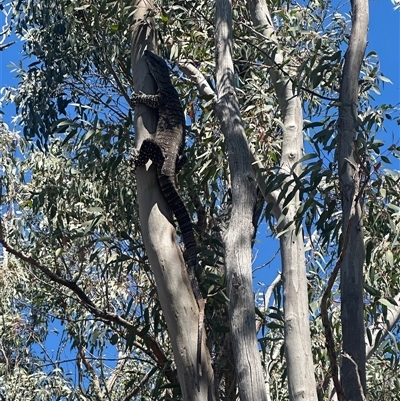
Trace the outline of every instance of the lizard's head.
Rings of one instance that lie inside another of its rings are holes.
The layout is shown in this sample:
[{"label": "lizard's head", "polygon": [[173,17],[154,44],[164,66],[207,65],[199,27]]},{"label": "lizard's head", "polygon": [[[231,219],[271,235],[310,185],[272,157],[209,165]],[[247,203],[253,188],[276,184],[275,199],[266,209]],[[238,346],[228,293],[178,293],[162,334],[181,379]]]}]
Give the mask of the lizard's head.
[{"label": "lizard's head", "polygon": [[145,49],[144,54],[145,58],[147,62],[151,73],[157,81],[157,77],[161,77],[165,80],[165,77],[169,77],[169,70],[167,65],[163,58],[162,58],[155,54]]}]

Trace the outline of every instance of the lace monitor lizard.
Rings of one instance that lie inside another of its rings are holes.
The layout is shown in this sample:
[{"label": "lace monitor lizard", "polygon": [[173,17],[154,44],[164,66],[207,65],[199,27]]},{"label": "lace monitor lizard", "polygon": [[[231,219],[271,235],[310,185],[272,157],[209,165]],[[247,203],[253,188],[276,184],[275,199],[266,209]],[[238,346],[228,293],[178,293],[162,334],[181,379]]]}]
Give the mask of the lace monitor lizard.
[{"label": "lace monitor lizard", "polygon": [[197,261],[196,245],[191,220],[187,210],[177,190],[175,182],[176,173],[181,167],[184,162],[183,151],[185,144],[185,118],[183,108],[176,90],[171,81],[167,64],[162,58],[147,50],[145,50],[144,56],[152,76],[157,84],[158,90],[156,94],[152,95],[140,93],[134,95],[131,100],[131,105],[144,104],[152,108],[157,108],[159,116],[154,139],[147,139],[143,141],[138,155],[135,162],[135,166],[143,166],[150,160],[157,165],[157,176],[163,195],[174,214],[179,225],[186,251],[189,277],[194,295],[199,308],[197,348],[197,364],[198,376],[201,376],[201,349],[205,302],[195,275],[195,269]]}]

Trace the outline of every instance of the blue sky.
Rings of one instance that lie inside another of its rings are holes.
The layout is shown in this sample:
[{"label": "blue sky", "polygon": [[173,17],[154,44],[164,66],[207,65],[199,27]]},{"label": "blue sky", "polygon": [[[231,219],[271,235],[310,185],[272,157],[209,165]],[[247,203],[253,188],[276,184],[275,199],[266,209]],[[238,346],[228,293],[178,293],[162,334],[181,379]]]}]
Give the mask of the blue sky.
[{"label": "blue sky", "polygon": [[[390,102],[394,104],[400,102],[400,10],[394,11],[393,6],[390,0],[372,0],[370,3],[370,19],[367,51],[375,50],[379,56],[382,73],[391,79],[394,85],[386,85],[381,97],[376,100],[384,102]],[[400,132],[398,127],[397,133]]]}]

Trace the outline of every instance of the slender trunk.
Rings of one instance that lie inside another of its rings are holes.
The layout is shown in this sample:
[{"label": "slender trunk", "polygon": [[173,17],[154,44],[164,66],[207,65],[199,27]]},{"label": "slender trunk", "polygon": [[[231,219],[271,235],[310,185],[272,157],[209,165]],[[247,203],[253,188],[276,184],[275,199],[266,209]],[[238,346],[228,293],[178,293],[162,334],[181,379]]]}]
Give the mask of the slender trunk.
[{"label": "slender trunk", "polygon": [[[290,400],[294,401],[301,400],[313,400],[317,399],[311,343],[311,335],[309,325],[309,312],[305,256],[302,230],[296,230],[294,223],[299,201],[298,191],[292,200],[283,212],[285,215],[278,228],[280,234],[280,242],[282,261],[282,275],[284,292],[285,338],[285,354],[287,362],[287,368]],[[301,103],[299,98],[294,96],[290,87],[290,97],[287,101],[288,110],[285,111],[284,116],[286,131],[283,136],[281,168],[282,172],[289,173],[294,165],[302,156],[303,148]],[[293,184],[287,190],[289,194],[293,189]],[[300,171],[294,171],[299,175]]]},{"label": "slender trunk", "polygon": [[[301,230],[297,232],[293,223],[299,203],[299,193],[297,192],[290,203],[282,210],[285,198],[278,204],[274,202],[273,213],[280,222],[279,226],[282,261],[282,277],[284,289],[285,337],[285,354],[286,358],[290,400],[316,400],[317,396],[311,345],[311,335],[309,325],[309,317],[307,283],[303,237]],[[303,153],[303,121],[300,97],[295,95],[291,81],[275,67],[283,63],[283,57],[281,53],[268,8],[264,0],[251,0],[250,9],[253,22],[256,27],[260,27],[260,33],[265,37],[264,58],[265,63],[271,67],[269,71],[278,99],[282,113],[285,128],[283,132],[282,145],[281,173],[288,175],[287,180],[291,180],[291,173],[294,164],[299,161]],[[295,185],[291,185],[287,190],[289,195]],[[299,175],[300,166],[296,166],[295,173]],[[264,196],[271,197],[270,193]]]},{"label": "slender trunk", "polygon": [[217,0],[216,5],[216,46],[217,68],[216,72],[217,90],[217,99],[216,110],[221,123],[221,128],[226,140],[227,151],[232,183],[232,211],[229,226],[224,237],[226,270],[227,274],[227,285],[229,300],[229,313],[232,345],[237,379],[241,401],[260,401],[267,400],[263,375],[255,328],[255,313],[252,284],[251,256],[253,231],[252,218],[256,198],[255,183],[252,173],[250,152],[247,141],[233,82],[234,75],[232,57],[232,6],[230,0]]},{"label": "slender trunk", "polygon": [[363,400],[366,388],[364,325],[363,290],[363,266],[365,259],[365,253],[362,229],[362,212],[360,202],[362,195],[360,191],[358,166],[360,162],[357,152],[356,137],[358,93],[358,83],[361,66],[366,46],[368,22],[368,0],[352,0],[352,27],[349,45],[346,55],[340,91],[340,100],[338,130],[338,161],[343,213],[342,224],[342,234],[349,233],[349,240],[341,267],[341,310],[343,345],[343,355],[341,373],[343,389],[346,400],[359,401]]}]

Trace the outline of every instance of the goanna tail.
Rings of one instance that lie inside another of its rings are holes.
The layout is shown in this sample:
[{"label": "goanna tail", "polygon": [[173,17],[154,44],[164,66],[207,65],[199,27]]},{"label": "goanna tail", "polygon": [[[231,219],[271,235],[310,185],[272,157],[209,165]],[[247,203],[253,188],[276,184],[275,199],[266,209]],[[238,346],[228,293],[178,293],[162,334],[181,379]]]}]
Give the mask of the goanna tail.
[{"label": "goanna tail", "polygon": [[203,298],[195,273],[195,268],[197,259],[195,238],[194,237],[192,224],[187,210],[180,196],[177,191],[172,178],[169,176],[161,173],[161,169],[159,168],[158,173],[158,177],[162,192],[167,202],[171,208],[178,222],[188,258],[188,271],[192,289],[199,308],[197,350],[197,362],[198,378],[197,385],[198,391],[200,390],[199,383],[199,377],[202,376],[201,351],[202,338],[204,315],[205,301]]},{"label": "goanna tail", "polygon": [[[179,225],[181,232],[183,242],[185,246],[188,262],[189,274],[193,268],[193,275],[196,262],[196,245],[191,220],[187,210],[181,198],[176,189],[173,181],[174,179],[167,175],[163,174],[159,170],[158,177],[162,192],[168,204],[172,210]],[[195,293],[196,301],[199,296]],[[190,277],[191,281],[192,277]]]},{"label": "goanna tail", "polygon": [[188,271],[192,289],[199,308],[197,350],[197,365],[198,375],[197,388],[200,392],[199,381],[199,377],[202,376],[201,350],[203,327],[205,303],[195,273],[195,268],[197,259],[195,238],[194,237],[192,224],[187,210],[183,202],[176,189],[171,177],[163,174],[158,170],[158,177],[162,192],[173,212],[177,220],[181,230],[182,237],[188,257]]}]

